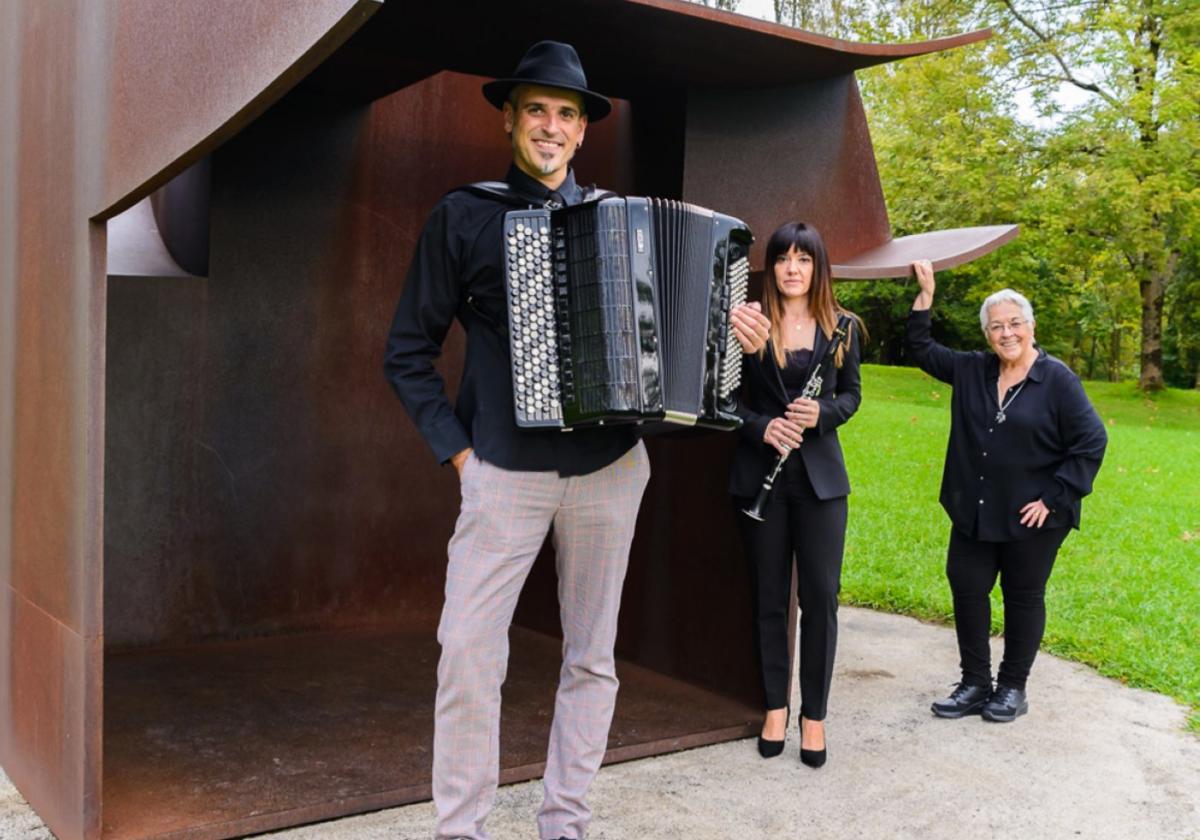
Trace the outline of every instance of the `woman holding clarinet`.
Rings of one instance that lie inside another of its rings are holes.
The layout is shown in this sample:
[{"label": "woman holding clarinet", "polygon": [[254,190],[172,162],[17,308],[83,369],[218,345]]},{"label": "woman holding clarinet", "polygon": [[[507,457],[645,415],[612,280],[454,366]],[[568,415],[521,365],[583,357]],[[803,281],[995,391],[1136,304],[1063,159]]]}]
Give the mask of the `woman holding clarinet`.
[{"label": "woman holding clarinet", "polygon": [[800,611],[801,761],[814,769],[826,763],[824,724],[836,646],[838,596],[850,487],[836,430],[856,412],[860,402],[859,349],[860,320],[836,304],[827,252],[818,231],[804,223],[787,223],[774,232],[767,244],[762,309],[770,324],[769,340],[761,352],[745,355],[739,413],[744,421],[731,470],[730,486],[755,596],[755,640],[764,689],[766,714],[757,748],[765,759],[781,754],[790,717],[789,690],[791,665],[788,653],[788,602],[794,565]]}]

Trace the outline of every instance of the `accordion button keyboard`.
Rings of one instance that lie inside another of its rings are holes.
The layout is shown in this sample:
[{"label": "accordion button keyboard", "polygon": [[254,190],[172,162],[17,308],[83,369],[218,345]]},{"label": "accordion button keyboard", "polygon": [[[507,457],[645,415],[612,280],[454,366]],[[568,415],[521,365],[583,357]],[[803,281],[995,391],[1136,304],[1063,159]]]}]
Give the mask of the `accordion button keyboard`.
[{"label": "accordion button keyboard", "polygon": [[561,408],[557,350],[554,344],[556,332],[554,322],[555,289],[549,226],[533,220],[506,220],[504,236],[506,271],[508,286],[510,341],[514,386],[513,390],[519,424],[536,426],[561,426]]}]

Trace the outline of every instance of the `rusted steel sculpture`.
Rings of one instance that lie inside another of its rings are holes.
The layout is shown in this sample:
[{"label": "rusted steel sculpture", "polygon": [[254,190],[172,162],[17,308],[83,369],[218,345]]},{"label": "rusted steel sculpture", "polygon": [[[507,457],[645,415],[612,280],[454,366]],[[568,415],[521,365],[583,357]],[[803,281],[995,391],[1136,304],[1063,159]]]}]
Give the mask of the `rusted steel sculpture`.
[{"label": "rusted steel sculpture", "polygon": [[[616,114],[591,129],[579,174],[620,192],[681,198],[737,215],[762,234],[784,218],[808,218],[823,229],[840,277],[900,276],[916,254],[945,267],[986,253],[1016,233],[1004,226],[892,239],[854,72],[870,65],[969,44],[986,31],[916,45],[854,45],[671,0],[608,0],[416,3],[399,0],[254,0],[215,4],[17,0],[0,5],[0,763],[58,837],[229,836],[426,797],[436,619],[457,484],[434,465],[378,373],[382,339],[420,223],[438,195],[456,184],[498,176],[507,160],[496,115],[478,96],[479,77],[505,73],[529,42],[550,37],[576,44],[595,87],[618,100]],[[624,683],[608,759],[618,760],[750,734],[757,725],[744,582],[723,490],[728,440],[697,435],[653,440],[654,476],[642,508],[617,643]],[[541,565],[519,608],[504,725],[505,782],[538,775],[557,660],[553,570]],[[449,352],[444,373],[455,382],[460,364]]]}]

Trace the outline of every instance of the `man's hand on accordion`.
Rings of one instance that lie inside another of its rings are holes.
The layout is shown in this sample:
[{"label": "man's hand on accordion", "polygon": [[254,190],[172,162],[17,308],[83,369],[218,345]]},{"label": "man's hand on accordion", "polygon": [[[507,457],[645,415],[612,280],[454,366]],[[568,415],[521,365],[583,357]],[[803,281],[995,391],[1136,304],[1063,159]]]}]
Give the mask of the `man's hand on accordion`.
[{"label": "man's hand on accordion", "polygon": [[784,417],[776,417],[769,422],[764,433],[764,442],[774,447],[781,455],[786,456],[791,450],[800,446],[803,440],[803,430],[799,425]]},{"label": "man's hand on accordion", "polygon": [[760,304],[755,301],[734,307],[730,313],[730,322],[735,335],[742,347],[744,353],[756,353],[765,346],[769,336],[770,320],[762,313]]}]

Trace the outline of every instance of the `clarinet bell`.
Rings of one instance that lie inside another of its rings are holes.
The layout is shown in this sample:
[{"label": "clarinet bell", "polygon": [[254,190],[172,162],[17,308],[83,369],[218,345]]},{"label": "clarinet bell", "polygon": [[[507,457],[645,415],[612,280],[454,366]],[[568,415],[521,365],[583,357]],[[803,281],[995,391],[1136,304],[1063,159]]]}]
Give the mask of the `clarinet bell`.
[{"label": "clarinet bell", "polygon": [[756,507],[743,509],[742,512],[749,517],[759,522],[765,521],[765,518],[762,513]]},{"label": "clarinet bell", "polygon": [[764,487],[759,493],[751,507],[742,510],[742,513],[759,522],[765,521],[765,513],[764,511],[769,494],[769,487]]}]

